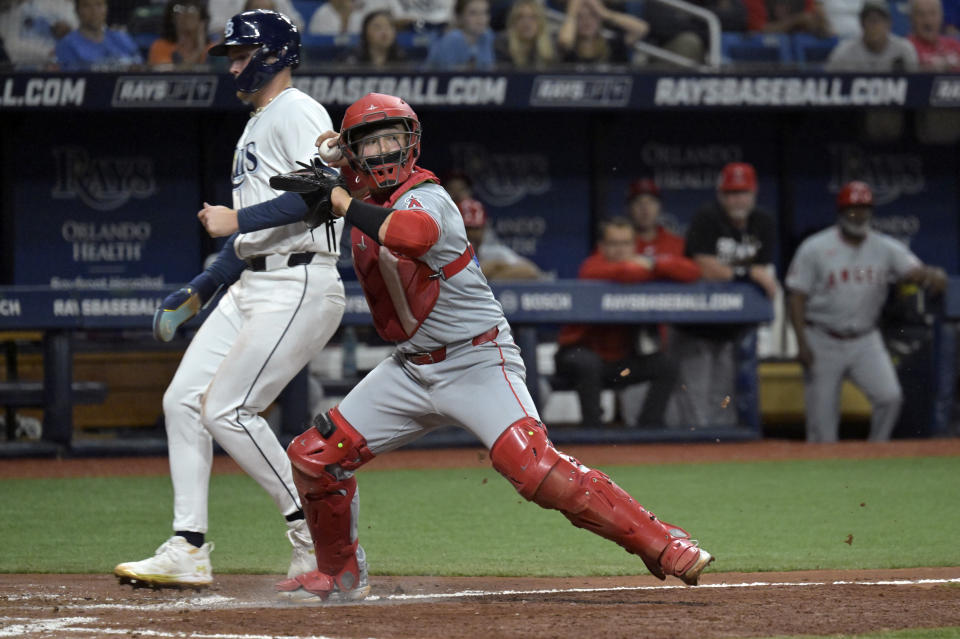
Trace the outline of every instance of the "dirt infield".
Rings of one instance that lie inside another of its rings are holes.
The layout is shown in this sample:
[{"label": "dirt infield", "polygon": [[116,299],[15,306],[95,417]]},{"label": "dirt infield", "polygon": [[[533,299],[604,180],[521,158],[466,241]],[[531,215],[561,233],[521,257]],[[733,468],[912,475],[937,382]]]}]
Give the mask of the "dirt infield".
[{"label": "dirt infield", "polygon": [[[328,606],[293,606],[275,601],[270,588],[279,575],[219,575],[213,588],[202,591],[132,589],[105,575],[0,575],[0,637],[89,637],[93,636],[229,638],[312,637],[393,639],[610,637],[705,638],[851,633],[890,629],[960,626],[960,567],[859,571],[736,574],[706,573],[699,588],[685,587],[678,581],[661,582],[650,576],[603,578],[490,578],[372,577],[372,597],[359,604]],[[960,455],[960,440],[925,440],[872,445],[852,441],[825,447],[778,441],[741,444],[568,447],[568,451],[592,465],[814,458]],[[166,459],[11,460],[0,464],[0,478],[166,473]],[[401,451],[373,461],[370,468],[489,465],[484,451],[465,449],[453,451]],[[216,472],[239,472],[228,458],[217,458]]]}]

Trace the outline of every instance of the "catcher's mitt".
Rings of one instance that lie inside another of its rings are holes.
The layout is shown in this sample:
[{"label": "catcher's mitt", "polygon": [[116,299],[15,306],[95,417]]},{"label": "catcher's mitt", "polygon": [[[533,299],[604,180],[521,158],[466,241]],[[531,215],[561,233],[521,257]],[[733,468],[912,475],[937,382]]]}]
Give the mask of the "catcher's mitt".
[{"label": "catcher's mitt", "polygon": [[312,229],[326,223],[332,222],[336,217],[333,213],[330,194],[334,187],[340,186],[346,189],[347,185],[344,179],[339,173],[323,164],[318,157],[313,157],[309,165],[301,162],[297,162],[303,169],[289,173],[272,176],[269,181],[271,187],[278,190],[293,192],[299,194],[307,205],[308,210],[304,217],[304,222]]}]

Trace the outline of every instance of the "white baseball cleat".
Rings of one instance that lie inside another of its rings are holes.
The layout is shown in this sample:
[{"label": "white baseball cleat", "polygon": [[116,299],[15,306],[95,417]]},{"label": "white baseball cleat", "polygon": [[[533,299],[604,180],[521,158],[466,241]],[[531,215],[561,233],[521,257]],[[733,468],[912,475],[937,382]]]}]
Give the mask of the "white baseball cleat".
[{"label": "white baseball cleat", "polygon": [[287,536],[293,547],[290,565],[287,574],[288,579],[296,576],[317,570],[315,551],[310,532],[305,520],[297,520],[287,531]]},{"label": "white baseball cleat", "polygon": [[163,586],[179,587],[183,586],[196,588],[209,586],[213,580],[210,558],[210,553],[214,548],[213,544],[208,542],[198,549],[181,536],[173,536],[161,545],[152,557],[141,561],[122,563],[115,567],[113,574],[119,578],[121,583],[130,583],[136,585]]}]

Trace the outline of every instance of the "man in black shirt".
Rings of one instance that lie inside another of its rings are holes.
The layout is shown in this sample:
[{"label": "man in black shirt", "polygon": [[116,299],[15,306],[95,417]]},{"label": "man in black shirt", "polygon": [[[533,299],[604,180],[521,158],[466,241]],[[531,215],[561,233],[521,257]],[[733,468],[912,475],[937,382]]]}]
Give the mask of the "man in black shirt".
[{"label": "man in black shirt", "polygon": [[[700,266],[703,279],[714,281],[743,281],[755,283],[772,299],[777,295],[778,285],[773,269],[774,223],[770,215],[756,207],[757,183],[756,171],[751,164],[737,162],[728,164],[722,169],[718,182],[716,200],[702,207],[691,222],[686,235],[686,254]],[[680,370],[681,392],[676,394],[682,425],[698,427],[736,424],[734,395],[736,366],[736,344],[743,328],[739,325],[710,327],[698,326],[677,326],[674,339],[674,350]]]}]

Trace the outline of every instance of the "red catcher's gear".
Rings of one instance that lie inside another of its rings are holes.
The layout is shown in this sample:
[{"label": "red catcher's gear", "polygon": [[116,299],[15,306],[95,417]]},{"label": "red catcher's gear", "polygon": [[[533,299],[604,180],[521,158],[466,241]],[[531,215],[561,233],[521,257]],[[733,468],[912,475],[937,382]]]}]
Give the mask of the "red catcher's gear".
[{"label": "red catcher's gear", "polygon": [[750,163],[734,162],[724,166],[721,172],[718,182],[718,190],[722,192],[749,191],[757,191],[757,176],[754,168]]},{"label": "red catcher's gear", "polygon": [[418,258],[427,252],[439,239],[440,230],[436,221],[426,211],[415,209],[405,209],[403,210],[394,210],[387,225],[383,242],[385,247],[411,257]]},{"label": "red catcher's gear", "polygon": [[872,207],[874,204],[872,191],[866,183],[861,181],[852,181],[845,184],[841,189],[837,196],[836,204],[839,211],[843,210],[850,207]]},{"label": "red catcher's gear", "polygon": [[709,553],[702,552],[684,529],[660,521],[603,473],[586,467],[573,458],[558,452],[549,441],[544,426],[532,418],[525,418],[509,426],[491,448],[490,455],[495,469],[509,480],[523,497],[545,508],[560,510],[575,526],[589,530],[624,547],[628,552],[640,556],[652,574],[663,580],[667,574],[676,576],[693,585],[710,559]]},{"label": "red catcher's gear", "polygon": [[[439,295],[439,279],[449,279],[466,267],[474,256],[473,248],[468,244],[463,254],[438,272],[434,271],[422,261],[396,253],[380,245],[364,233],[355,228],[351,232],[351,247],[355,271],[363,289],[378,335],[386,341],[405,341],[414,335],[433,308]],[[407,181],[393,192],[383,206],[391,206],[405,193],[418,184],[438,180],[431,172],[418,168]]]},{"label": "red catcher's gear", "polygon": [[[340,129],[340,148],[352,168],[359,176],[364,185],[371,189],[386,189],[402,184],[411,176],[420,153],[421,127],[417,115],[409,105],[400,98],[384,94],[370,93],[355,102],[346,110]],[[397,151],[361,159],[357,142],[374,129],[399,123],[403,125],[407,134],[406,143]]]},{"label": "red catcher's gear", "polygon": [[343,592],[351,590],[357,585],[360,575],[356,554],[358,541],[351,538],[353,526],[351,504],[357,489],[356,477],[340,479],[327,469],[334,464],[345,470],[354,470],[373,458],[364,438],[334,408],[315,418],[314,425],[291,442],[286,451],[293,465],[293,477],[313,540],[318,570],[279,583],[276,588],[281,591],[294,591],[301,587],[325,600],[336,586]]}]

